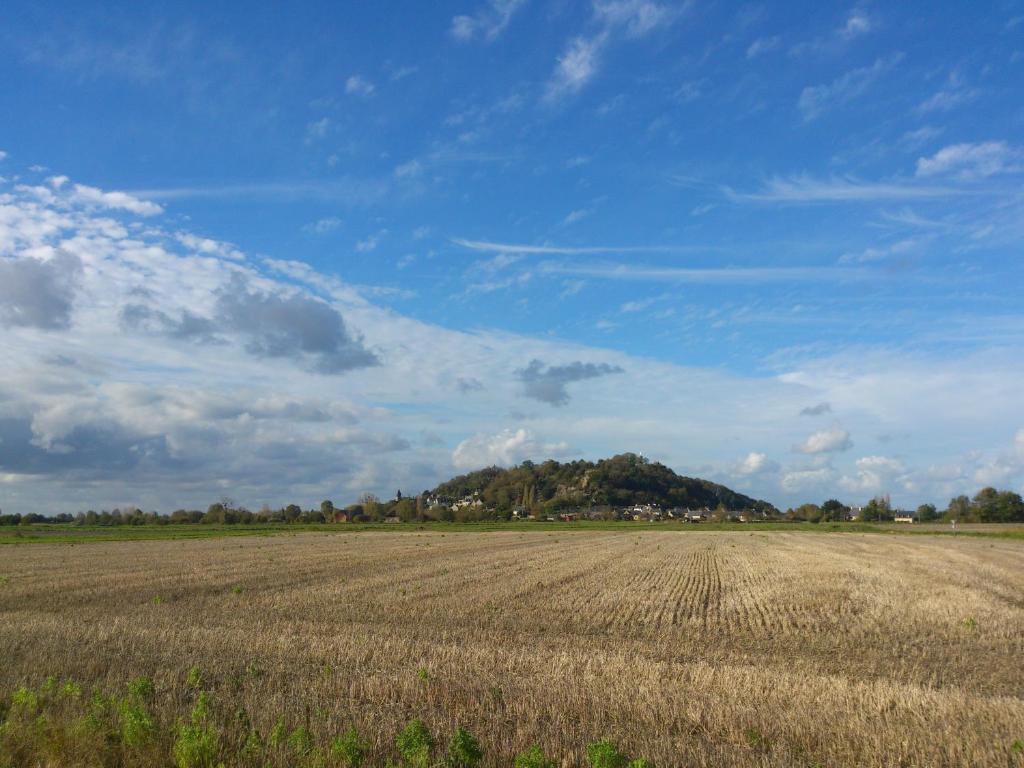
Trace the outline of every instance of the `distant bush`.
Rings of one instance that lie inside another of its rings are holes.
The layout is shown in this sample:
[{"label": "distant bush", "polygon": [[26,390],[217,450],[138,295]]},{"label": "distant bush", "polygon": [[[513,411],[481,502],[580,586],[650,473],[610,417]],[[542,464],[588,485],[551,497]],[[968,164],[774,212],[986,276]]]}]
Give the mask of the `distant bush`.
[{"label": "distant bush", "polygon": [[557,762],[545,755],[539,746],[535,745],[516,756],[513,763],[513,768],[558,768]]},{"label": "distant bush", "polygon": [[406,727],[396,738],[396,745],[399,753],[407,765],[411,768],[428,768],[432,751],[434,747],[434,740],[429,730],[422,720],[416,719],[409,723]]},{"label": "distant bush", "polygon": [[344,768],[360,768],[363,764],[365,758],[366,748],[354,727],[350,726],[346,732],[332,741],[330,749],[332,757],[340,762]]},{"label": "distant bush", "polygon": [[483,755],[478,740],[462,727],[458,727],[452,736],[449,742],[446,762],[449,768],[474,768],[482,761]]}]

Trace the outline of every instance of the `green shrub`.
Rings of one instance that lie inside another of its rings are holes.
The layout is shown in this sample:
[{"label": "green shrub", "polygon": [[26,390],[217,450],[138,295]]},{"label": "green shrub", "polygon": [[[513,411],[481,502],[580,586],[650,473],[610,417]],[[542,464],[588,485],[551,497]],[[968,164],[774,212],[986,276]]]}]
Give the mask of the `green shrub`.
[{"label": "green shrub", "polygon": [[288,736],[287,743],[289,748],[294,755],[302,757],[310,754],[313,750],[315,743],[312,735],[304,726],[299,726]]},{"label": "green shrub", "polygon": [[447,764],[451,768],[474,768],[482,761],[483,753],[477,739],[461,727],[457,727],[448,744]]},{"label": "green shrub", "polygon": [[12,712],[21,712],[27,714],[31,714],[35,712],[39,705],[39,698],[35,692],[25,686],[21,686],[12,693],[11,700],[11,708]]},{"label": "green shrub", "polygon": [[268,742],[271,748],[277,748],[284,742],[286,731],[283,720],[279,719],[275,724],[269,735]]},{"label": "green shrub", "polygon": [[250,729],[245,741],[240,750],[240,755],[247,761],[253,762],[263,753],[263,743],[258,731],[254,729]]},{"label": "green shrub", "polygon": [[[210,713],[208,695],[201,691],[191,713],[190,723],[179,726],[178,734],[173,747],[174,760],[177,768],[213,768],[216,761],[219,736],[215,728],[209,723]],[[188,677],[192,678],[192,671]],[[193,671],[198,672],[194,667]]]},{"label": "green shrub", "polygon": [[360,768],[365,758],[366,747],[361,740],[358,733],[354,727],[350,725],[346,732],[332,741],[330,749],[332,756],[346,768]]},{"label": "green shrub", "polygon": [[118,708],[118,715],[120,723],[121,740],[126,746],[138,748],[150,742],[156,734],[157,728],[153,719],[141,704],[129,701],[122,701]]},{"label": "green shrub", "polygon": [[628,758],[620,752],[614,743],[607,739],[603,739],[587,746],[587,754],[588,760],[592,768],[627,768]]},{"label": "green shrub", "polygon": [[644,758],[636,758],[628,763],[627,768],[655,768],[654,763]]},{"label": "green shrub", "polygon": [[513,764],[514,768],[558,768],[555,760],[548,758],[538,746],[534,745],[524,752],[516,756]]},{"label": "green shrub", "polygon": [[214,768],[217,754],[217,734],[210,728],[205,726],[183,725],[179,729],[173,748],[174,761],[177,768]]},{"label": "green shrub", "polygon": [[76,700],[81,698],[82,692],[82,687],[74,681],[69,680],[64,683],[59,692],[62,697]]},{"label": "green shrub", "polygon": [[152,681],[145,677],[140,677],[133,680],[128,683],[128,689],[131,696],[141,700],[148,700],[153,696],[154,688]]},{"label": "green shrub", "polygon": [[399,753],[405,762],[412,768],[428,768],[432,751],[434,747],[434,740],[427,726],[419,719],[413,719],[396,738],[396,745]]},{"label": "green shrub", "polygon": [[198,667],[194,666],[188,672],[186,680],[186,685],[189,687],[197,690],[203,687],[204,681],[201,671]]}]

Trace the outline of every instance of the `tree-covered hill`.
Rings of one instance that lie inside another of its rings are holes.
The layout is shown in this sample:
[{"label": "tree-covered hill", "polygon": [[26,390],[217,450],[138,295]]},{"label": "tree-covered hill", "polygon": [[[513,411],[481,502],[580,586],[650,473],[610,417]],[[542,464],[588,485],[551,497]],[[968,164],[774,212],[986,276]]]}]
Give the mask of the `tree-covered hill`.
[{"label": "tree-covered hill", "polygon": [[770,503],[752,498],[710,481],[680,476],[665,465],[628,453],[595,462],[577,461],[562,463],[552,460],[537,465],[528,461],[511,468],[490,467],[456,477],[440,485],[427,494],[449,502],[477,494],[486,506],[499,510],[542,506],[548,509],[607,505],[620,506],[651,504],[666,508],[678,507],[715,509],[721,505],[730,510],[777,511]]}]

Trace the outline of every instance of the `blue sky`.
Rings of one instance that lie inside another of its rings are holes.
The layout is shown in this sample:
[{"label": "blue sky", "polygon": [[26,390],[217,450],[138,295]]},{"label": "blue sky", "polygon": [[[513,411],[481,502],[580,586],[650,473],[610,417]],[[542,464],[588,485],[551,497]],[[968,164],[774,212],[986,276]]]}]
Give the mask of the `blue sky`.
[{"label": "blue sky", "polygon": [[1024,3],[673,3],[650,0],[471,0],[447,3],[307,3],[298,8],[147,4],[10,3],[0,38],[0,346],[9,362],[0,384],[0,508],[22,511],[136,505],[166,510],[229,495],[250,506],[421,490],[458,471],[528,458],[598,458],[630,449],[783,505],[835,496],[856,503],[885,492],[902,504],[936,501],[989,484],[1021,490],[1024,479],[1022,240],[1024,236]]}]

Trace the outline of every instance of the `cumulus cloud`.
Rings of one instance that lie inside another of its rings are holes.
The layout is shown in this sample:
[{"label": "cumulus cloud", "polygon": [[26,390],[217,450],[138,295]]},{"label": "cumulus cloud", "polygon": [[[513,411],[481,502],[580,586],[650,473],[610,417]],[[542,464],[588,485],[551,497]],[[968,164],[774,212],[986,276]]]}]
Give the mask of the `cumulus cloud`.
[{"label": "cumulus cloud", "polygon": [[808,454],[819,454],[845,451],[851,448],[853,444],[848,432],[838,427],[834,427],[829,429],[818,431],[811,434],[801,443],[793,447],[796,451]]},{"label": "cumulus cloud", "polygon": [[[30,272],[61,257],[77,260],[71,289],[48,310],[17,310],[13,324],[9,307],[32,304],[37,291],[11,293],[18,280],[1,279],[5,373],[0,379],[0,464],[4,469],[5,511],[71,510],[133,502],[148,509],[200,508],[224,492],[250,505],[356,498],[359,492],[431,487],[452,473],[452,446],[472,434],[479,453],[464,466],[568,453],[567,445],[581,445],[590,459],[638,447],[675,467],[736,467],[749,493],[784,505],[834,493],[842,476],[859,483],[862,470],[891,478],[895,501],[908,505],[976,491],[978,480],[1004,477],[1015,483],[1024,464],[1024,435],[1014,439],[1005,426],[1023,427],[1018,393],[1024,362],[1002,350],[966,352],[956,357],[866,349],[790,359],[784,373],[764,377],[636,357],[550,338],[486,330],[462,331],[431,324],[372,303],[384,288],[354,286],[299,262],[247,258],[236,246],[180,230],[180,220],[124,222],[108,208],[76,199],[71,179],[34,188],[0,181],[0,265],[28,262]],[[957,466],[955,472],[897,471],[854,461],[853,453],[820,452],[807,463],[775,473],[767,456],[736,454],[737,423],[760,444],[791,445],[796,413],[817,402],[859,403],[858,409],[844,408],[845,427],[858,434],[907,434],[899,445],[925,467]],[[511,432],[498,441],[512,400],[529,389],[539,401],[563,405],[529,417],[538,434],[558,435],[559,444]],[[630,372],[630,381],[584,381],[613,372],[612,359]],[[573,386],[600,390],[601,407],[571,396]],[[525,253],[519,246],[486,246],[500,255]],[[342,369],[352,374],[327,378],[310,372]],[[60,332],[40,332],[54,322]]]},{"label": "cumulus cloud", "polygon": [[525,369],[516,370],[516,374],[523,385],[523,391],[526,396],[554,406],[563,406],[569,403],[570,398],[566,386],[571,383],[600,377],[605,375],[624,372],[620,366],[603,363],[586,363],[578,361],[565,365],[546,366],[541,360],[533,359]]},{"label": "cumulus cloud", "polygon": [[917,160],[916,175],[922,177],[941,175],[948,175],[967,180],[982,178],[1004,173],[1014,173],[1024,170],[1024,152],[1000,140],[980,143],[958,143],[943,148],[930,157],[922,157]]},{"label": "cumulus cloud", "polygon": [[311,363],[311,369],[323,374],[336,374],[380,364],[378,356],[365,347],[361,338],[351,333],[339,312],[324,302],[298,293],[283,296],[255,291],[241,279],[236,279],[221,292],[217,304],[219,317],[225,328],[246,338],[246,350],[253,355],[269,358],[290,358]]},{"label": "cumulus cloud", "polygon": [[750,452],[741,460],[737,464],[734,468],[734,473],[743,476],[749,476],[778,471],[779,465],[770,459],[765,453],[755,452]]},{"label": "cumulus cloud", "polygon": [[47,260],[32,258],[0,258],[0,325],[30,327],[48,330],[66,329],[70,325],[74,291],[81,268],[80,260],[71,254],[60,252]]},{"label": "cumulus cloud", "polygon": [[508,25],[516,11],[525,4],[525,0],[487,0],[473,15],[458,15],[452,18],[450,29],[450,33],[453,38],[462,42],[467,42],[476,39],[489,42],[498,38]]},{"label": "cumulus cloud", "polygon": [[825,467],[807,468],[790,470],[784,474],[780,482],[781,487],[788,492],[799,492],[804,493],[829,487],[835,478],[836,472],[831,466],[823,466]]},{"label": "cumulus cloud", "polygon": [[176,339],[204,343],[215,343],[219,341],[217,334],[217,325],[211,319],[198,315],[187,309],[183,309],[179,317],[172,317],[161,310],[139,303],[125,304],[121,311],[121,321],[127,329],[161,335]]},{"label": "cumulus cloud", "polygon": [[[150,201],[143,200],[128,193],[117,191],[104,191],[98,188],[79,184],[74,184],[70,197],[73,202],[109,209],[122,210],[142,216],[153,216],[163,212],[163,208],[159,205]],[[54,177],[58,180],[62,177]]]},{"label": "cumulus cloud", "polygon": [[894,490],[891,486],[897,482],[906,482],[908,478],[901,478],[906,469],[903,463],[897,459],[883,456],[872,455],[863,457],[856,460],[855,464],[857,471],[855,476],[844,476],[840,478],[839,485],[846,491],[877,494],[887,490]]},{"label": "cumulus cloud", "polygon": [[489,466],[511,466],[529,458],[538,459],[554,458],[565,454],[568,450],[568,446],[565,442],[547,443],[541,441],[529,430],[521,428],[514,431],[508,429],[493,435],[477,434],[459,443],[452,455],[452,462],[458,470],[473,470]]}]

